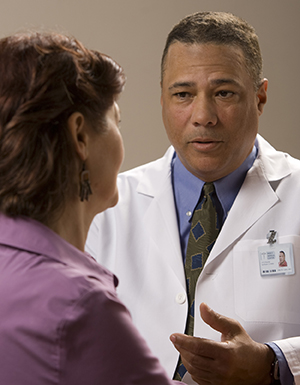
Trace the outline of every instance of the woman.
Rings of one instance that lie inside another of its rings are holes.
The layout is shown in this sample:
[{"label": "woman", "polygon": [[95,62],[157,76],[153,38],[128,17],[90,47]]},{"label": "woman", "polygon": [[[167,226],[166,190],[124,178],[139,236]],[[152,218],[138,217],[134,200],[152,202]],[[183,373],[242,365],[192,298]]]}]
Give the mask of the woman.
[{"label": "woman", "polygon": [[115,287],[118,280],[83,252],[88,228],[95,214],[116,204],[118,199],[116,177],[123,159],[123,143],[118,129],[119,111],[116,100],[124,85],[125,79],[121,68],[110,58],[98,52],[89,50],[76,40],[62,35],[33,33],[16,35],[0,40],[0,272],[0,383],[8,385],[81,384],[170,384],[163,370],[133,326],[128,312],[116,297]]}]

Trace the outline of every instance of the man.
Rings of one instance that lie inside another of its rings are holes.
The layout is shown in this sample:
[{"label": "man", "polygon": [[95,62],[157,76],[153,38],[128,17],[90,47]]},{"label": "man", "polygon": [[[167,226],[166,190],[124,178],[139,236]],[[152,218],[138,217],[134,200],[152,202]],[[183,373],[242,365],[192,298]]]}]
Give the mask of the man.
[{"label": "man", "polygon": [[[112,270],[120,278],[119,295],[130,310],[135,323],[172,378],[179,371],[185,383],[193,383],[192,378],[202,384],[269,384],[279,378],[282,384],[300,383],[300,337],[289,338],[300,335],[300,305],[296,296],[300,289],[300,281],[297,276],[300,247],[300,217],[294,214],[300,188],[300,162],[272,148],[258,133],[258,121],[266,103],[268,81],[262,77],[262,60],[257,37],[252,27],[235,16],[225,13],[202,12],[186,17],[173,28],[168,37],[162,59],[161,98],[163,121],[172,146],[163,158],[119,175],[120,201],[116,208],[110,209],[95,218],[90,230],[87,249],[98,261]],[[197,280],[194,298],[195,311],[191,337],[182,335],[185,331],[189,308],[185,271],[189,234],[198,202],[208,201],[208,195],[216,212],[219,233]],[[262,248],[272,247],[273,238],[265,238],[270,231],[277,234],[276,243],[292,244],[295,262],[295,275],[275,275],[262,268]],[[185,367],[191,374],[184,373],[178,363],[178,351]],[[214,186],[211,193],[201,193],[212,181]],[[290,299],[278,302],[278,287],[283,298]],[[177,350],[171,345],[169,335]]]},{"label": "man", "polygon": [[287,263],[285,259],[285,253],[284,251],[280,251],[279,254],[279,267],[286,267],[287,265]]}]

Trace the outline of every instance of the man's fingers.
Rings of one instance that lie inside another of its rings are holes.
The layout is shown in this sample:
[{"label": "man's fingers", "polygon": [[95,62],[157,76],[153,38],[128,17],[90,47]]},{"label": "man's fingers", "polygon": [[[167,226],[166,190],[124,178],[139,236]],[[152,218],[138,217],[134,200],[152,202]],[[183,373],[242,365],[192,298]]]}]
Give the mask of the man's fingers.
[{"label": "man's fingers", "polygon": [[200,356],[205,357],[210,359],[214,359],[215,354],[216,350],[216,345],[220,345],[221,343],[210,340],[178,333],[173,333],[170,337],[171,342],[173,343],[175,347],[180,353],[184,351],[188,352],[194,356]]},{"label": "man's fingers", "polygon": [[205,323],[207,323],[210,327],[219,332],[222,333],[222,341],[229,340],[233,338],[237,334],[241,332],[242,328],[240,324],[235,320],[222,315],[218,313],[213,310],[205,303],[201,303],[200,307],[200,311],[201,317]]},{"label": "man's fingers", "polygon": [[[186,349],[181,346],[175,344],[173,334],[170,338],[176,348],[179,352],[181,356],[182,361],[185,367],[196,382],[200,384],[207,384],[211,383],[211,379],[215,376],[213,374],[215,371],[215,361],[211,358],[199,355]],[[178,343],[185,345],[187,341],[190,349],[191,346],[190,339],[194,337],[177,334],[175,336]],[[181,337],[185,337],[182,340]],[[194,344],[191,345],[195,346]]]},{"label": "man's fingers", "polygon": [[178,351],[183,349],[192,353],[195,354],[201,355],[200,338],[194,337],[179,333],[175,333],[170,336],[171,343],[172,342]]}]

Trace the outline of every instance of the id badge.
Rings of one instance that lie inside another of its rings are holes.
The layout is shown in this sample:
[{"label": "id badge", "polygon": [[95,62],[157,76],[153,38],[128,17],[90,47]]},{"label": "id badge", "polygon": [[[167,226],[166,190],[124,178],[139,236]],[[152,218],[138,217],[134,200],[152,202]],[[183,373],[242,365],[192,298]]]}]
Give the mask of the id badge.
[{"label": "id badge", "polygon": [[260,272],[261,276],[278,275],[291,275],[295,274],[294,261],[293,246],[291,243],[279,244],[277,243],[276,239],[270,239],[267,235],[268,239],[268,244],[264,246],[258,247],[258,252],[260,268]]}]

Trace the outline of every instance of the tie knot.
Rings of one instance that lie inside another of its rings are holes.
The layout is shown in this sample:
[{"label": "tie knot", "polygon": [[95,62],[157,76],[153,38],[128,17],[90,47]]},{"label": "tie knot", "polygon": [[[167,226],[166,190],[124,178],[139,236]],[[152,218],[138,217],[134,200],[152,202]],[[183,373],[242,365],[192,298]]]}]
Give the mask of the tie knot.
[{"label": "tie knot", "polygon": [[215,188],[213,183],[211,182],[207,183],[205,183],[203,187],[203,191],[205,196],[209,195],[210,194],[215,191]]}]

